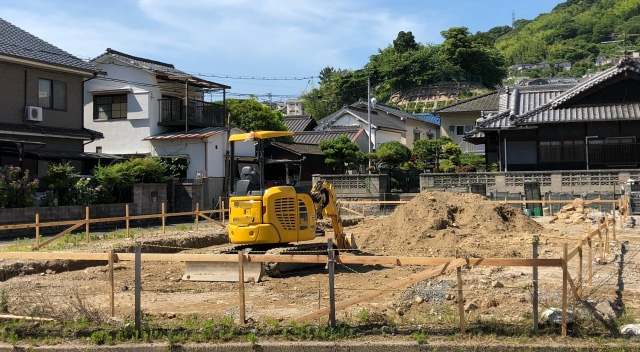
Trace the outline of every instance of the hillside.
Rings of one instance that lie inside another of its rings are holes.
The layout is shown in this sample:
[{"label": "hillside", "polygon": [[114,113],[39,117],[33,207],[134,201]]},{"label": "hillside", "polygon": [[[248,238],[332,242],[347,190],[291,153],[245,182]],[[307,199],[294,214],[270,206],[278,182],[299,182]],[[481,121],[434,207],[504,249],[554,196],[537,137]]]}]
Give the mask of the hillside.
[{"label": "hillside", "polygon": [[[637,50],[640,42],[640,36],[632,34],[640,34],[640,0],[569,0],[558,5],[549,13],[542,14],[533,20],[519,20],[515,22],[513,28],[497,27],[485,32],[496,39],[496,48],[505,56],[508,64],[570,61],[574,63],[583,60],[593,63],[599,55],[612,56],[620,55],[622,50]],[[624,42],[602,43],[609,41],[626,39]]]}]

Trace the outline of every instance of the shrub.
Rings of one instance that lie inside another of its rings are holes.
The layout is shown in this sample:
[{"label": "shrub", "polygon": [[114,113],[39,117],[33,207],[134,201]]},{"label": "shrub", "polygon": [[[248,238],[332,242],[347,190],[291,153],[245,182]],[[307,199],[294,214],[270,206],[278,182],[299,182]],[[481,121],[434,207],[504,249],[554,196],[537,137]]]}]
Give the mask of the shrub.
[{"label": "shrub", "polygon": [[29,170],[25,168],[24,172],[20,167],[10,165],[6,166],[0,166],[0,208],[10,208],[29,207],[34,205],[36,197],[35,194],[39,184],[39,180],[37,179],[30,181]]},{"label": "shrub", "polygon": [[133,194],[133,183],[159,183],[168,181],[171,177],[168,173],[166,165],[153,158],[139,158],[104,166],[98,165],[94,170],[94,176],[101,188],[97,198],[103,203],[110,203],[131,202]]}]

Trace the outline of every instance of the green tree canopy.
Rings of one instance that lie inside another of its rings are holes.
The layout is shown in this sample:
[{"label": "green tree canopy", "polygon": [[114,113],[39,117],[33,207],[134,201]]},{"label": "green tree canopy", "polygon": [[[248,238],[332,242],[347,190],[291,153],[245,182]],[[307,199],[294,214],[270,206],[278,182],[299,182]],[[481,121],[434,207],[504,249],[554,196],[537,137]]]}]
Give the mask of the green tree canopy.
[{"label": "green tree canopy", "polygon": [[434,170],[438,170],[441,159],[446,158],[443,151],[443,146],[454,141],[451,137],[445,136],[437,139],[420,139],[414,142],[412,151],[422,163],[425,168],[429,168]]},{"label": "green tree canopy", "polygon": [[320,150],[327,156],[325,163],[333,165],[334,170],[343,173],[347,170],[357,168],[365,162],[365,156],[359,149],[358,145],[350,140],[346,135],[341,135],[336,138],[331,140],[325,140],[320,142],[319,145]]},{"label": "green tree canopy", "polygon": [[403,144],[397,141],[391,141],[380,144],[375,153],[376,154],[376,158],[379,164],[378,169],[383,165],[385,165],[390,169],[395,169],[399,167],[403,164],[410,160],[411,156],[411,150]]},{"label": "green tree canopy", "polygon": [[266,105],[259,103],[256,97],[252,97],[244,100],[234,99],[227,99],[227,110],[231,117],[231,125],[242,129],[246,131],[286,131],[287,127],[284,122],[284,116],[279,110],[272,110]]}]

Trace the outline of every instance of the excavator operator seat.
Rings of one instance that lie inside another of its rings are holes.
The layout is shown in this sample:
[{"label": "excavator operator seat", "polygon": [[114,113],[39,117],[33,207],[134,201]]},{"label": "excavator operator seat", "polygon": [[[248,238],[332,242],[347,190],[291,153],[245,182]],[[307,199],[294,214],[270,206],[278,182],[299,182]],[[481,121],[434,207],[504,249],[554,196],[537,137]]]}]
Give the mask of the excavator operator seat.
[{"label": "excavator operator seat", "polygon": [[235,195],[240,196],[247,195],[250,191],[259,190],[260,188],[260,181],[259,174],[253,170],[250,166],[244,166],[241,172],[240,179],[237,183]]}]

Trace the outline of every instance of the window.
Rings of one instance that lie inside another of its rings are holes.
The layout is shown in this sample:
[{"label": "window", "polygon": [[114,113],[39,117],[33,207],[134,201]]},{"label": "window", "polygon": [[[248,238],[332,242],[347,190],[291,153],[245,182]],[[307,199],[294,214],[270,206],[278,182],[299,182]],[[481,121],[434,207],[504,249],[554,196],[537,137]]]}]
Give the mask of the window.
[{"label": "window", "polygon": [[39,106],[43,108],[58,110],[67,110],[67,101],[66,82],[46,79],[39,79],[38,84],[38,92]]},{"label": "window", "polygon": [[102,95],[94,96],[94,119],[112,119],[127,118],[127,94],[121,94],[119,95]]},{"label": "window", "polygon": [[459,125],[454,127],[456,127],[456,135],[464,135],[464,134],[472,131],[473,129],[473,125]]},{"label": "window", "polygon": [[567,140],[563,141],[539,141],[539,153],[538,158],[540,163],[565,162],[585,162],[585,150],[584,141],[580,140]]},{"label": "window", "polygon": [[102,153],[102,148],[101,146],[97,146],[96,149],[96,153]]},{"label": "window", "polygon": [[421,138],[421,134],[418,130],[417,132],[414,132],[413,140],[416,141],[420,139]]}]

